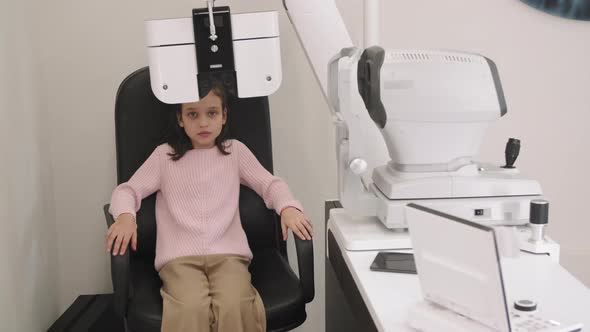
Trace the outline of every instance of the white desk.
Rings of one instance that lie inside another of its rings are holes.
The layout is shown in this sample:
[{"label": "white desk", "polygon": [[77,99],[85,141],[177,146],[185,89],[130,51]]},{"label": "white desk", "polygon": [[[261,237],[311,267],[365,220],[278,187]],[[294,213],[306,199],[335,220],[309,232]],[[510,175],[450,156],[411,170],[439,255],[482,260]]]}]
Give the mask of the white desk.
[{"label": "white desk", "polygon": [[[508,259],[503,261],[502,265],[506,290],[508,297],[516,299],[533,299],[538,302],[539,308],[548,314],[559,313],[556,317],[573,321],[583,322],[586,330],[590,330],[590,290],[572,276],[564,269],[546,256],[539,256],[527,254],[523,254],[517,259]],[[339,218],[332,218],[327,225],[327,230],[333,234],[345,263],[378,331],[389,332],[415,332],[406,323],[407,312],[412,305],[421,300],[421,293],[418,278],[414,275],[371,271],[370,266],[378,251],[349,251],[344,249],[339,238]],[[347,292],[345,285],[342,291]]]}]

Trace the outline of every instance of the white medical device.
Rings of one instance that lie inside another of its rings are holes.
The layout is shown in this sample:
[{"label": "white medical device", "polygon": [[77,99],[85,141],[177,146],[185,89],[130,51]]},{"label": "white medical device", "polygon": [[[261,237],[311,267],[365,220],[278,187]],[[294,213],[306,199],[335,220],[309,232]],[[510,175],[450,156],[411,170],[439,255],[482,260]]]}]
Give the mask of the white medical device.
[{"label": "white medical device", "polygon": [[[479,55],[452,52],[407,50],[386,51],[378,47],[372,47],[362,51],[349,49],[340,55],[349,59],[339,64],[340,56],[335,57],[329,70],[329,86],[336,85],[328,90],[335,112],[341,120],[339,130],[339,161],[342,168],[340,181],[343,206],[364,215],[376,215],[389,228],[406,228],[404,206],[413,201],[466,218],[494,224],[518,225],[527,223],[530,200],[542,194],[539,182],[525,178],[507,161],[508,167],[481,164],[474,161],[487,127],[507,112],[497,70],[492,61]],[[372,173],[373,183],[364,187],[359,184],[366,167],[356,167],[366,163],[368,136],[362,126],[361,113],[367,111],[385,142],[389,159],[387,163],[376,167]],[[507,147],[508,151],[519,149],[519,142],[512,139]],[[354,89],[358,89],[363,105],[354,96]]]},{"label": "white medical device", "polygon": [[205,94],[209,91],[214,81],[223,84],[230,93],[241,98],[264,96],[274,93],[280,87],[282,76],[279,31],[277,11],[237,14],[231,14],[229,7],[210,7],[203,9],[194,9],[192,18],[167,19],[146,21],[146,29],[150,76],[152,90],[157,98],[165,103],[172,104],[198,101]]},{"label": "white medical device", "polygon": [[[519,225],[529,222],[529,202],[543,194],[539,183],[523,176],[513,165],[520,146],[519,140],[510,140],[506,151],[507,167],[478,163],[474,161],[487,127],[507,112],[497,68],[492,61],[480,55],[450,51],[408,50],[384,50],[378,47],[370,47],[364,50],[354,48],[333,0],[304,1],[296,0],[284,0],[285,6],[323,90],[334,112],[337,131],[336,144],[338,160],[340,201],[345,209],[358,216],[376,216],[389,228],[407,228],[404,205],[417,200],[422,204],[469,219],[492,224]],[[365,0],[366,47],[375,42],[370,31],[375,31],[378,9],[377,0]]]},{"label": "white medical device", "polygon": [[412,240],[414,257],[424,301],[416,305],[409,313],[409,322],[412,327],[424,332],[436,331],[441,332],[517,332],[524,331],[551,332],[570,332],[582,330],[583,324],[563,321],[555,317],[546,317],[542,309],[549,304],[542,302],[537,303],[538,299],[509,299],[506,294],[496,236],[493,228],[450,215],[415,204],[409,204],[406,211]]},{"label": "white medical device", "polygon": [[[523,176],[513,165],[521,143],[511,138],[507,147],[506,168],[474,161],[487,127],[506,113],[507,109],[498,73],[492,61],[480,55],[449,51],[407,50],[384,50],[376,45],[363,50],[354,47],[333,0],[282,0],[301,41],[323,91],[334,113],[339,177],[339,197],[345,209],[356,216],[377,216],[386,227],[396,229],[408,228],[403,206],[418,200],[424,205],[472,220],[494,224],[517,225],[529,222],[529,202],[542,194],[539,183]],[[230,14],[228,7],[213,7],[214,0],[208,0],[208,8],[193,10],[193,18],[150,21],[146,23],[152,88],[157,98],[168,104],[195,101],[209,89],[213,79],[221,80],[238,98],[268,95],[277,90],[281,80],[281,70],[277,12]],[[376,31],[378,0],[366,0],[367,7],[365,21],[368,31]],[[377,43],[374,34],[367,33],[366,42]]]}]

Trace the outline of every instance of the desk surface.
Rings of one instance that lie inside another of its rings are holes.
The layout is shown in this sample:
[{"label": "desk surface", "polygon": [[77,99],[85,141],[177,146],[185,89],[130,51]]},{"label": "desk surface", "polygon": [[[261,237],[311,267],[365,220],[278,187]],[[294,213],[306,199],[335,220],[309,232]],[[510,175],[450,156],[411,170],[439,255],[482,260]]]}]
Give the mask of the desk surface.
[{"label": "desk surface", "polygon": [[[502,265],[507,295],[509,299],[523,299],[528,298],[536,300],[543,311],[551,316],[559,319],[584,323],[585,329],[590,329],[590,290],[577,280],[563,268],[547,257],[524,254],[517,259],[504,259]],[[343,248],[342,243],[337,243],[341,249],[344,260],[355,282],[371,316],[378,330],[385,332],[415,332],[406,322],[407,313],[410,307],[422,299],[419,281],[416,275],[371,271],[370,266],[378,251],[350,251]],[[338,219],[328,221],[328,230],[334,231],[338,226]],[[336,230],[334,238],[337,242],[341,241]],[[407,250],[396,250],[402,252],[412,252]]]}]

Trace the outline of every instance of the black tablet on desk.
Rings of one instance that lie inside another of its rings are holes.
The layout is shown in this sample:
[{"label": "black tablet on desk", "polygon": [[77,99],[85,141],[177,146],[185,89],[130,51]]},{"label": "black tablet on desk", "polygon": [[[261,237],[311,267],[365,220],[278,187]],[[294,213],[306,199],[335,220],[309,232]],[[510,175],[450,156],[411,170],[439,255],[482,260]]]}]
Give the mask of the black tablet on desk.
[{"label": "black tablet on desk", "polygon": [[414,259],[413,254],[409,253],[385,252],[379,252],[370,267],[372,271],[390,272],[401,273],[416,274],[416,268]]}]

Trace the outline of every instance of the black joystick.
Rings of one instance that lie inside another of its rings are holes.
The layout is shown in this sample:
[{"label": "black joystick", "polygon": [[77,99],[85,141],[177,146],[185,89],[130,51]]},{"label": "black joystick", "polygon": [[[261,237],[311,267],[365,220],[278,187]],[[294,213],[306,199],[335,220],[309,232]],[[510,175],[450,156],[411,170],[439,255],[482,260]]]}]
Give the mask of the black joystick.
[{"label": "black joystick", "polygon": [[506,144],[505,153],[506,165],[502,167],[504,168],[508,168],[509,169],[514,168],[514,164],[519,154],[520,148],[520,139],[510,138]]},{"label": "black joystick", "polygon": [[530,204],[530,216],[531,238],[528,240],[533,243],[540,242],[544,240],[545,227],[548,222],[549,204],[547,200],[532,200]]}]

